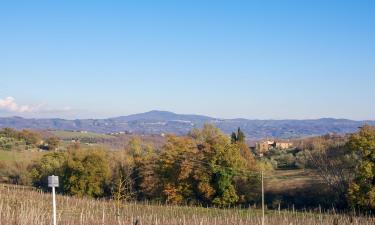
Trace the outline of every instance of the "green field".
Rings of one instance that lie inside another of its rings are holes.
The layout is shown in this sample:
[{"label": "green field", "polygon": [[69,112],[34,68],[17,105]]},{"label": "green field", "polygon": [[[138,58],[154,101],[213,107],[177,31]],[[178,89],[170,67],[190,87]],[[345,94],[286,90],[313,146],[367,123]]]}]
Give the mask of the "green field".
[{"label": "green field", "polygon": [[8,151],[0,150],[0,161],[7,162],[16,162],[29,161],[29,162],[42,156],[45,153],[41,152],[28,150],[22,151]]},{"label": "green field", "polygon": [[97,133],[91,132],[85,132],[67,131],[51,131],[52,134],[60,138],[65,140],[70,139],[78,139],[87,138],[91,138],[96,139],[94,138],[107,139],[112,139],[116,137],[110,135]]}]

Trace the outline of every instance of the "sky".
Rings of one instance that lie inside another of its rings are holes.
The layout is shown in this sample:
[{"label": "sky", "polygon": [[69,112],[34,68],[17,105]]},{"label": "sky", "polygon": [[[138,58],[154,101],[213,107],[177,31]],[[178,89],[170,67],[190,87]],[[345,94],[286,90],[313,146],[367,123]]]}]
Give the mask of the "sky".
[{"label": "sky", "polygon": [[164,110],[187,114],[200,114],[222,118],[277,119],[309,119],[327,117],[362,120],[375,118],[375,1],[335,1],[319,0],[293,1],[267,0],[239,1],[235,0],[143,1],[83,1],[29,1],[0,1],[0,117],[11,116],[21,116],[29,118],[53,117],[68,118],[102,118],[125,115],[153,110]]}]

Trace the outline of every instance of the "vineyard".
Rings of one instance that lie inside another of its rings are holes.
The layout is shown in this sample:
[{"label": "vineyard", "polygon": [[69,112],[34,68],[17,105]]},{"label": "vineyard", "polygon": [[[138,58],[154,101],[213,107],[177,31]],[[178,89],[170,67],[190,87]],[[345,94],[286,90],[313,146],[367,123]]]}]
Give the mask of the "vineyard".
[{"label": "vineyard", "polygon": [[[250,225],[261,224],[262,213],[257,209],[249,208],[229,208],[225,209],[185,206],[163,205],[143,203],[128,203],[118,204],[118,202],[111,200],[100,200],[62,196],[57,196],[58,209],[57,214],[57,223],[67,225],[110,225],[114,224],[125,225],[141,224],[146,225],[179,225],[186,224],[193,225],[214,224],[218,225],[239,224]],[[52,216],[51,195],[31,188],[12,186],[0,186],[0,218],[1,224],[27,225],[44,225],[51,224]],[[339,225],[350,224],[371,225],[375,223],[375,218],[368,216],[354,217],[347,215],[342,215],[331,212],[320,213],[318,212],[299,212],[290,210],[272,211],[266,211],[265,224],[269,225],[292,224],[299,224],[310,225],[317,224],[324,225],[341,224]]]}]

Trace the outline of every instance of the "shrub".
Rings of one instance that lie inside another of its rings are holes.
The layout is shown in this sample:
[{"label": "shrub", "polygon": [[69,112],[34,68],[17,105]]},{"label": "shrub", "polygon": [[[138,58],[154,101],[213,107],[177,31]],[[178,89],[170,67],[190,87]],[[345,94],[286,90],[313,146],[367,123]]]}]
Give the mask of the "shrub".
[{"label": "shrub", "polygon": [[80,150],[73,152],[69,155],[63,170],[64,172],[62,179],[64,184],[64,191],[67,193],[72,195],[83,196],[100,197],[104,195],[104,190],[109,178],[109,165],[108,158],[106,154],[103,150]]},{"label": "shrub", "polygon": [[[61,177],[64,176],[64,168],[66,161],[67,157],[67,153],[57,152],[52,152],[54,153],[49,153],[45,155],[37,162],[32,165],[30,169],[31,173],[32,182],[34,186],[40,188],[44,190],[48,190],[47,181],[47,177],[52,175],[56,175]],[[63,186],[62,186],[58,189],[61,193],[63,190]]]}]

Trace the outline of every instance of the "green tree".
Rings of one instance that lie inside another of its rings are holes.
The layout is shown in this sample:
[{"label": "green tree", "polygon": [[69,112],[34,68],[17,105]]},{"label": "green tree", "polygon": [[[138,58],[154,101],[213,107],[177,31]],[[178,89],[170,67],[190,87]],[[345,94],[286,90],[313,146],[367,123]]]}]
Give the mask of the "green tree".
[{"label": "green tree", "polygon": [[237,141],[237,134],[234,132],[232,132],[231,137],[231,143],[236,143]]},{"label": "green tree", "polygon": [[129,145],[130,153],[135,157],[137,157],[141,155],[142,153],[142,143],[140,138],[136,136],[134,137],[133,137],[129,140],[129,144],[127,145]]},{"label": "green tree", "polygon": [[241,131],[240,126],[237,131],[238,132],[232,132],[231,137],[231,142],[234,143],[240,143],[245,142],[245,134]]},{"label": "green tree", "polygon": [[244,142],[245,140],[245,134],[240,130],[242,129],[238,128],[237,135],[237,141],[240,142]]},{"label": "green tree", "polygon": [[0,130],[0,136],[2,137],[13,138],[17,138],[18,133],[15,129],[9,128],[2,128],[4,129]]},{"label": "green tree", "polygon": [[216,195],[212,202],[217,205],[222,206],[227,206],[236,203],[239,199],[239,197],[236,192],[233,182],[234,173],[230,169],[224,168],[222,168],[215,171],[214,176],[214,182],[216,190]]},{"label": "green tree", "polygon": [[[52,152],[54,153],[49,153],[44,155],[40,160],[31,166],[30,170],[33,186],[46,190],[48,190],[47,181],[47,177],[52,175],[56,175],[61,177],[64,176],[64,167],[67,159],[67,155],[66,153],[58,152]],[[62,186],[57,190],[62,192],[64,191],[64,187]]]},{"label": "green tree", "polygon": [[79,150],[71,153],[68,157],[64,170],[63,180],[64,186],[65,191],[69,194],[80,196],[85,196],[100,197],[104,195],[104,190],[109,179],[110,172],[109,167],[108,157],[106,153],[102,150]]},{"label": "green tree", "polygon": [[348,144],[349,149],[351,149],[354,153],[358,155],[360,159],[359,162],[357,175],[350,185],[348,195],[350,203],[354,206],[358,206],[365,209],[369,209],[374,210],[375,208],[375,128],[367,125],[364,125],[358,133],[351,135]]},{"label": "green tree", "polygon": [[246,162],[242,156],[241,158],[240,150],[237,145],[230,144],[228,140],[225,145],[216,145],[211,149],[215,151],[210,162],[213,173],[214,178],[212,183],[216,190],[215,196],[212,202],[217,205],[222,206],[226,206],[234,204],[239,200],[239,198],[235,189],[235,177],[244,175],[242,173],[247,170],[245,169]]},{"label": "green tree", "polygon": [[259,173],[249,173],[241,176],[236,176],[235,179],[235,186],[236,192],[239,197],[238,203],[249,205],[250,204],[259,203],[261,199],[261,182],[260,178]]},{"label": "green tree", "polygon": [[237,203],[239,199],[235,185],[237,178],[243,176],[242,172],[247,171],[247,161],[241,154],[240,145],[232,143],[226,135],[222,133],[219,129],[207,123],[201,130],[193,130],[190,134],[196,142],[198,151],[198,157],[201,163],[200,167],[193,167],[196,168],[197,194],[203,198],[206,202],[221,206],[226,206]]}]

